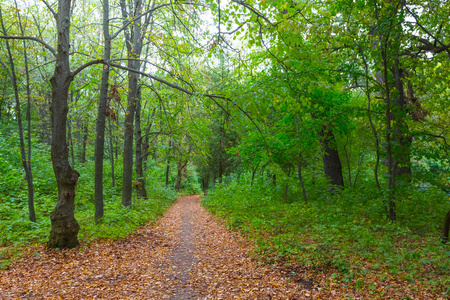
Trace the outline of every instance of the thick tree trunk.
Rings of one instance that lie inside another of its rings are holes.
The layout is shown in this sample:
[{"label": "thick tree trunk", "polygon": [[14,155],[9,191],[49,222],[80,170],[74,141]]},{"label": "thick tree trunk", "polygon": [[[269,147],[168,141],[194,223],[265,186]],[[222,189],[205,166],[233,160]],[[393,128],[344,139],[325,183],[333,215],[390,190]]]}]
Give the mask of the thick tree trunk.
[{"label": "thick tree trunk", "polygon": [[140,93],[140,89],[138,92],[138,98],[136,102],[135,125],[135,152],[136,154],[135,169],[137,177],[137,185],[136,185],[138,197],[147,198],[147,196],[143,171],[142,143],[141,124],[141,112]]},{"label": "thick tree trunk", "polygon": [[70,45],[69,41],[70,23],[70,0],[59,0],[58,11],[56,18],[57,22],[58,40],[57,56],[54,74],[50,80],[52,88],[52,133],[51,156],[53,168],[56,179],[58,191],[58,198],[56,206],[50,216],[52,226],[48,243],[48,247],[53,248],[72,248],[78,245],[77,235],[80,228],[74,216],[74,211],[75,207],[74,202],[76,185],[80,174],[69,165],[68,148],[66,137],[66,133],[68,106],[68,97],[69,87],[73,78],[70,72],[69,57],[69,51]]},{"label": "thick tree trunk", "polygon": [[103,160],[104,154],[105,132],[106,105],[108,96],[109,74],[110,70],[109,66],[111,51],[111,41],[109,33],[109,0],[103,0],[103,23],[104,45],[104,49],[103,58],[106,64],[102,70],[102,79],[100,89],[100,95],[98,105],[96,128],[95,151],[94,155],[95,165],[95,174],[94,178],[95,184],[94,200],[95,208],[95,222],[99,223],[103,217],[104,213],[103,188]]},{"label": "thick tree trunk", "polygon": [[334,186],[344,187],[344,182],[342,172],[342,167],[337,148],[337,145],[332,130],[328,126],[324,125],[319,133],[321,140],[323,151],[323,164],[324,172],[329,184],[332,186],[331,191],[335,192]]}]

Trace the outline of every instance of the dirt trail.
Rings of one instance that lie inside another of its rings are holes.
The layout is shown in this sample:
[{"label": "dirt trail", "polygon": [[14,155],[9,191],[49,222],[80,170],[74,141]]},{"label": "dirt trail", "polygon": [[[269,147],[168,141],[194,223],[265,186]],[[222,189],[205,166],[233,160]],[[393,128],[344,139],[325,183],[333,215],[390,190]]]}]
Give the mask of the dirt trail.
[{"label": "dirt trail", "polygon": [[0,299],[143,299],[301,299],[313,297],[315,292],[298,283],[276,269],[259,265],[249,254],[251,249],[241,237],[218,224],[218,220],[205,211],[200,205],[198,196],[180,197],[157,224],[141,230],[123,240],[82,245],[83,251],[79,248],[65,251],[58,251],[41,248],[34,248],[34,255],[28,255],[5,271],[0,271]]}]

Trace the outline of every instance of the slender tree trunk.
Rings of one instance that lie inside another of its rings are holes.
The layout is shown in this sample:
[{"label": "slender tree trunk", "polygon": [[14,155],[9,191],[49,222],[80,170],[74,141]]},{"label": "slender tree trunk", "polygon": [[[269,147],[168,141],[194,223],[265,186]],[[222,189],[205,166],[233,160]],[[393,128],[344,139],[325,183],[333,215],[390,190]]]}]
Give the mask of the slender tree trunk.
[{"label": "slender tree trunk", "polygon": [[109,132],[110,151],[111,170],[111,173],[112,187],[115,187],[115,181],[114,155],[113,138],[113,134],[111,122],[110,118],[108,118]]},{"label": "slender tree trunk", "polygon": [[182,169],[183,167],[181,163],[181,162],[182,161],[178,162],[177,167],[177,177],[175,189],[178,191],[181,189],[182,171],[184,169]]},{"label": "slender tree trunk", "polygon": [[[28,148],[28,161],[27,159],[27,155],[25,151],[25,147],[23,129],[21,110],[17,81],[14,62],[8,40],[5,41],[11,69],[10,75],[13,88],[16,108],[16,114],[19,132],[20,148],[22,163],[25,172],[27,184],[28,194],[28,202],[29,218],[31,222],[36,222],[36,219],[34,205],[34,194],[32,178],[31,167],[31,160],[30,137],[29,135]],[[26,67],[27,83],[27,90],[28,100],[27,113],[27,117],[29,116],[30,94],[29,84],[28,63],[27,65],[26,51],[25,54]],[[2,28],[4,35],[8,35],[7,34],[3,21],[1,7],[0,9],[0,19]],[[24,41],[24,52],[26,49],[26,45]],[[28,128],[30,131],[30,125],[28,122]],[[21,29],[22,29],[21,23],[20,25]]]},{"label": "slender tree trunk", "polygon": [[141,124],[141,117],[140,88],[138,94],[138,98],[136,102],[135,123],[135,152],[136,154],[135,169],[137,177],[137,191],[138,197],[147,198],[147,196],[143,171],[142,143]]},{"label": "slender tree trunk", "polygon": [[219,157],[219,161],[218,172],[218,177],[220,185],[222,183],[223,169],[222,157],[220,155]]},{"label": "slender tree trunk", "polygon": [[[128,84],[127,107],[125,118],[123,165],[122,205],[127,207],[131,205],[133,181],[133,152],[134,120],[138,89],[138,81],[139,75],[130,71],[128,74]],[[141,54],[143,42],[141,23],[141,18],[136,18],[132,24],[127,24],[127,26],[131,26],[131,34],[126,30],[124,31],[126,42],[125,40],[129,59],[127,65],[129,69],[139,71],[140,69],[140,63],[139,59]],[[138,0],[134,3],[133,8],[132,15],[128,15],[126,0],[121,0],[120,2],[124,23],[128,22],[129,18],[141,13],[142,9],[142,1]]]},{"label": "slender tree trunk", "polygon": [[450,212],[449,210],[446,216],[444,221],[443,232],[443,237],[442,241],[445,245],[448,242],[450,226]]},{"label": "slender tree trunk", "polygon": [[300,158],[297,164],[298,177],[299,181],[302,191],[303,199],[306,205],[307,204],[308,204],[306,192],[304,181],[302,175],[302,157],[301,153],[299,154]]},{"label": "slender tree trunk", "polygon": [[[168,154],[167,164],[165,177],[166,181],[165,182],[165,186],[168,187],[169,185],[170,166],[170,154]],[[169,141],[169,151],[170,153],[170,149],[172,144],[170,140]]]},{"label": "slender tree trunk", "polygon": [[169,157],[168,162],[166,167],[165,180],[165,186],[167,187],[169,186],[169,182],[170,166],[170,159]]},{"label": "slender tree trunk", "polygon": [[102,79],[100,89],[100,95],[98,105],[96,128],[95,151],[94,155],[95,165],[95,174],[94,178],[95,184],[94,200],[95,208],[95,223],[100,223],[104,213],[103,186],[103,164],[105,136],[105,129],[106,107],[108,95],[108,91],[110,67],[109,67],[111,52],[111,40],[109,32],[109,0],[103,0],[103,23],[104,45],[104,49],[103,58],[106,63],[102,70]]},{"label": "slender tree trunk", "polygon": [[[380,160],[380,138],[378,133],[373,122],[371,114],[371,93],[369,89],[369,79],[370,77],[368,65],[366,59],[362,50],[362,48],[359,48],[359,51],[363,60],[364,65],[365,69],[365,73],[366,81],[365,79],[366,87],[365,92],[368,102],[367,109],[367,113],[371,129],[375,139],[376,162],[375,164],[374,171],[374,176],[376,184],[379,190],[380,189],[381,189],[378,176],[378,171]],[[355,179],[355,186],[356,184],[356,177]]]},{"label": "slender tree trunk", "polygon": [[88,141],[88,128],[87,124],[84,124],[83,126],[83,130],[82,147],[82,151],[80,157],[80,163],[84,164],[86,161],[86,149]]},{"label": "slender tree trunk", "polygon": [[254,167],[252,171],[251,186],[252,187],[254,183],[254,179],[259,165],[259,162],[256,167]]},{"label": "slender tree trunk", "polygon": [[76,185],[80,174],[70,166],[69,162],[66,135],[69,85],[73,79],[70,70],[69,58],[70,48],[69,36],[70,30],[70,0],[59,0],[58,11],[56,15],[58,39],[57,44],[57,55],[54,73],[50,80],[52,88],[52,133],[51,156],[53,168],[56,179],[58,191],[58,200],[55,208],[52,212],[50,216],[52,226],[48,243],[48,247],[53,248],[72,248],[78,245],[77,235],[80,228],[74,216],[74,212],[75,206],[74,202]]},{"label": "slender tree trunk", "polygon": [[[150,143],[149,139],[150,135],[150,131],[153,126],[153,119],[156,112],[157,107],[155,107],[150,118],[150,114],[149,116],[147,122],[148,125],[146,126],[145,135],[145,141],[143,145],[143,153],[144,151],[143,158],[143,168],[145,172],[147,168],[147,162],[148,160]],[[156,139],[158,137],[155,137],[155,141]]]},{"label": "slender tree trunk", "polygon": [[324,172],[329,184],[331,185],[331,189],[334,194],[335,191],[334,186],[344,187],[344,184],[342,172],[342,167],[337,148],[337,145],[332,130],[328,126],[324,125],[319,133],[323,149],[323,162]]},{"label": "slender tree trunk", "polygon": [[393,144],[392,152],[393,154],[393,175],[396,177],[395,182],[404,184],[411,182],[411,168],[410,155],[411,151],[410,148],[412,140],[411,136],[408,133],[407,116],[405,94],[403,83],[404,72],[400,65],[398,58],[397,57],[392,71],[394,81],[396,94],[393,102],[394,106],[392,110],[394,119],[394,125],[392,138]]}]

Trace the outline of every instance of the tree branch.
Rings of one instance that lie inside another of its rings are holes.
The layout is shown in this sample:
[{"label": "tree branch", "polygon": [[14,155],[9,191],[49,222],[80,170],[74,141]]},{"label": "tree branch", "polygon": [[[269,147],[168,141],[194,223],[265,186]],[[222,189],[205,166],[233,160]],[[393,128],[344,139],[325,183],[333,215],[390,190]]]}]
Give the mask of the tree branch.
[{"label": "tree branch", "polygon": [[8,39],[27,40],[32,40],[37,42],[41,44],[51,52],[56,58],[57,52],[53,47],[52,47],[48,44],[42,40],[38,38],[29,36],[0,36],[0,39]]},{"label": "tree branch", "polygon": [[57,15],[53,8],[52,8],[46,0],[41,0],[47,7],[50,11],[55,19],[57,18]]}]

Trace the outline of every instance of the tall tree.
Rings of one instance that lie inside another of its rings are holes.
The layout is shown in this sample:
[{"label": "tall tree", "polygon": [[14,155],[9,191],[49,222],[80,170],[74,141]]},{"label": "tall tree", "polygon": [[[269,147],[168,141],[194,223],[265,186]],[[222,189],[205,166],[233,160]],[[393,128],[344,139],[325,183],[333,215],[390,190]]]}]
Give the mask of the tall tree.
[{"label": "tall tree", "polygon": [[[20,148],[22,163],[25,172],[28,191],[28,202],[29,218],[31,222],[36,222],[36,219],[34,205],[34,197],[33,180],[31,166],[31,137],[30,132],[31,128],[30,123],[31,95],[29,82],[28,61],[25,39],[23,40],[24,50],[25,69],[27,80],[27,110],[28,132],[28,156],[25,151],[24,134],[22,119],[21,106],[19,97],[19,93],[14,61],[8,39],[6,41],[6,47],[8,54],[9,61],[11,69],[9,73],[14,92],[16,114],[19,132]],[[7,33],[4,25],[1,8],[0,8],[0,20],[3,33],[6,37]],[[21,32],[23,35],[23,29],[19,14],[19,20]]]},{"label": "tall tree", "polygon": [[111,39],[109,31],[109,0],[103,0],[103,23],[102,21],[104,40],[104,48],[103,59],[105,63],[102,72],[102,79],[100,87],[100,94],[98,104],[96,128],[95,151],[94,157],[95,161],[95,193],[94,197],[95,209],[95,221],[98,223],[102,218],[104,213],[103,196],[103,160],[104,154],[105,132],[106,105],[107,103],[109,79],[111,52]]}]

